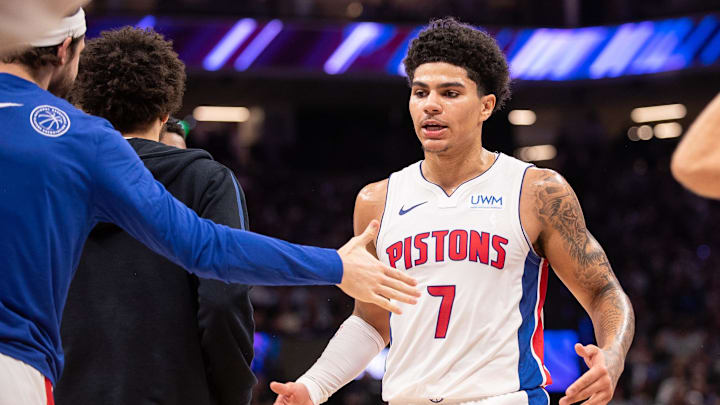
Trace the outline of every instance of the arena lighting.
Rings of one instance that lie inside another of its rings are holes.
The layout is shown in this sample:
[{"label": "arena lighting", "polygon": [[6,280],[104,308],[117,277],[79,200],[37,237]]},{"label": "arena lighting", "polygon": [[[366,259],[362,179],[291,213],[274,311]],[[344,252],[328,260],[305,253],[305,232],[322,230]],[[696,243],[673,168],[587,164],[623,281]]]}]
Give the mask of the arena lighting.
[{"label": "arena lighting", "polygon": [[237,22],[211,51],[203,61],[203,67],[209,71],[215,71],[220,69],[241,45],[254,31],[257,25],[256,21],[250,18],[246,18]]},{"label": "arena lighting", "polygon": [[637,126],[633,126],[628,129],[627,134],[629,140],[635,142],[641,140],[638,136],[638,128]]},{"label": "arena lighting", "polygon": [[637,136],[640,140],[644,140],[644,141],[652,139],[653,135],[653,128],[648,125],[643,125],[638,128],[637,132]]},{"label": "arena lighting", "polygon": [[324,69],[327,74],[337,74],[344,73],[360,54],[366,46],[378,37],[381,33],[382,28],[380,24],[374,23],[359,23],[353,27],[349,35],[324,64]]},{"label": "arena lighting", "polygon": [[684,118],[687,112],[686,107],[682,104],[671,104],[667,105],[662,105],[636,108],[631,111],[631,118],[634,122],[639,123],[672,120]]},{"label": "arena lighting", "polygon": [[662,139],[674,138],[679,137],[682,133],[682,127],[679,123],[675,122],[668,122],[655,125],[653,129],[655,138]]},{"label": "arena lighting", "polygon": [[232,107],[210,106],[198,106],[193,111],[193,116],[197,121],[216,122],[246,122],[250,117],[250,112],[248,108],[244,107]]},{"label": "arena lighting", "polygon": [[136,28],[145,30],[154,28],[156,24],[156,18],[151,15],[147,15],[141,19],[135,26]]},{"label": "arena lighting", "polygon": [[256,36],[239,56],[236,60],[234,64],[235,69],[239,71],[243,71],[247,69],[268,46],[283,29],[283,23],[279,20],[275,19],[267,23],[265,26]]},{"label": "arena lighting", "polygon": [[530,110],[511,110],[508,116],[508,119],[511,124],[519,126],[528,126],[533,125],[536,121],[536,115],[534,111]]},{"label": "arena lighting", "polygon": [[524,161],[540,161],[551,160],[555,158],[557,154],[556,148],[552,145],[538,145],[518,148],[515,153],[518,158]]}]

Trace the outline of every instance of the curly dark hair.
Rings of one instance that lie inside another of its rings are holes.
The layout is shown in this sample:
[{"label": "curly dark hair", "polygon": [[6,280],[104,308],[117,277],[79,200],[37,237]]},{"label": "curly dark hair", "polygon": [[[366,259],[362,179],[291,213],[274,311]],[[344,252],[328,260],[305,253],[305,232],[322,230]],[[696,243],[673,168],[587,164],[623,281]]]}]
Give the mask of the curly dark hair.
[{"label": "curly dark hair", "polygon": [[451,17],[440,19],[432,20],[426,28],[419,33],[418,37],[413,40],[404,61],[406,74],[411,84],[416,68],[424,63],[443,62],[464,68],[467,72],[469,78],[476,83],[481,94],[494,94],[497,100],[495,110],[501,109],[510,97],[510,82],[508,65],[504,55],[494,39],[486,33],[458,21]]},{"label": "curly dark hair", "polygon": [[144,30],[131,27],[126,27],[116,30],[104,31],[98,38],[88,41],[85,50],[81,56],[78,76],[70,97],[71,101],[79,105],[85,112],[105,118],[122,134],[146,129],[155,119],[175,112],[180,108],[185,89],[186,74],[184,64],[173,50],[171,41],[167,41],[159,34],[151,30]]}]

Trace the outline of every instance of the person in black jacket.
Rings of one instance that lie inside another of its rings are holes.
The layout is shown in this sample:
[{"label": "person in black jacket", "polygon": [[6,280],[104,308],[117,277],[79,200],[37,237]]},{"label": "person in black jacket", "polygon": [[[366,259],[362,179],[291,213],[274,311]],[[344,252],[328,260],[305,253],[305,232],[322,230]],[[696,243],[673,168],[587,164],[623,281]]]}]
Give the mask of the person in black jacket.
[{"label": "person in black jacket", "polygon": [[[254,324],[248,286],[201,279],[178,269],[176,265],[156,254],[112,224],[101,224],[94,229],[89,237],[68,296],[61,331],[66,357],[65,371],[55,390],[55,400],[58,405],[83,404],[104,404],[233,405],[250,403],[251,390],[256,381],[250,367],[253,356]],[[170,43],[156,32],[127,28],[102,33],[100,38],[88,42],[80,63],[80,72],[71,99],[87,112],[108,119],[128,140],[152,174],[177,198],[205,218],[235,228],[248,229],[247,211],[242,190],[232,173],[203,150],[176,148],[159,143],[160,133],[169,115],[179,109],[184,91],[185,69]]]}]

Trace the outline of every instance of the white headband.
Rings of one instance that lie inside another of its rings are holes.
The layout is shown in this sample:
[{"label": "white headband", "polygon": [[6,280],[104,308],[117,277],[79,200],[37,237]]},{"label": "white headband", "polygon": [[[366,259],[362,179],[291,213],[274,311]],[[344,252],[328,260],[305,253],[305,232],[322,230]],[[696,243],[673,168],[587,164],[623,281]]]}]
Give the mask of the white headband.
[{"label": "white headband", "polygon": [[54,46],[62,43],[66,38],[70,37],[74,39],[84,35],[86,31],[85,13],[81,7],[76,14],[63,18],[60,22],[58,28],[48,31],[40,38],[30,43],[30,45],[34,47],[45,47]]}]

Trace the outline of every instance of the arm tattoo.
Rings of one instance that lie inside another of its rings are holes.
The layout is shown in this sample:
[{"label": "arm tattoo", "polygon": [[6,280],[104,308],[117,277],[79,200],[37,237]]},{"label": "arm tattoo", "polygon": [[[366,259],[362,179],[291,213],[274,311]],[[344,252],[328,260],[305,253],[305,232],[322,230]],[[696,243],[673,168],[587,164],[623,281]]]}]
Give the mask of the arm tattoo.
[{"label": "arm tattoo", "polygon": [[[590,315],[598,335],[598,343],[601,345],[610,338],[618,344],[617,360],[622,362],[632,341],[635,321],[631,304],[616,278],[604,251],[587,229],[579,202],[571,187],[558,175],[551,171],[545,171],[535,184],[537,214],[543,225],[543,229],[550,229],[561,236],[568,253],[574,264],[574,275],[580,285],[588,291],[592,297],[590,308]],[[542,249],[546,231],[542,231],[539,240]]]}]

